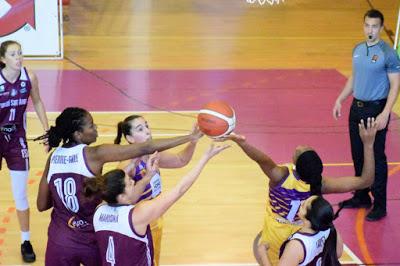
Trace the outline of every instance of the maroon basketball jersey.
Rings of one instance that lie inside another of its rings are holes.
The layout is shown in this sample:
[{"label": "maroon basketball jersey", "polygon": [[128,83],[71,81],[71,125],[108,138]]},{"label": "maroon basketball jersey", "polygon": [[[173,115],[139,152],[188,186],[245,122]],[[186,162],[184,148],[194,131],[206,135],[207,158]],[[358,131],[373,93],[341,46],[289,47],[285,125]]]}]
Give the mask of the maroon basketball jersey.
[{"label": "maroon basketball jersey", "polygon": [[48,234],[49,240],[61,245],[69,247],[76,247],[80,244],[96,244],[92,220],[96,206],[100,203],[100,199],[87,199],[83,194],[84,183],[85,179],[94,177],[94,174],[91,172],[86,163],[84,153],[85,144],[81,144],[70,148],[65,148],[61,147],[57,148],[51,156],[49,170],[47,178],[53,204],[53,209]]},{"label": "maroon basketball jersey", "polygon": [[19,125],[25,129],[25,113],[31,89],[31,82],[29,78],[27,70],[23,67],[20,72],[20,75],[17,80],[13,83],[9,82],[4,76],[1,69],[0,74],[0,126],[11,125]]},{"label": "maroon basketball jersey", "polygon": [[94,227],[103,266],[117,265],[132,266],[153,266],[154,252],[150,228],[148,225],[145,235],[139,235],[135,230],[132,221],[132,213],[134,209],[134,205],[118,205],[120,206],[100,205],[96,211],[93,220]]}]

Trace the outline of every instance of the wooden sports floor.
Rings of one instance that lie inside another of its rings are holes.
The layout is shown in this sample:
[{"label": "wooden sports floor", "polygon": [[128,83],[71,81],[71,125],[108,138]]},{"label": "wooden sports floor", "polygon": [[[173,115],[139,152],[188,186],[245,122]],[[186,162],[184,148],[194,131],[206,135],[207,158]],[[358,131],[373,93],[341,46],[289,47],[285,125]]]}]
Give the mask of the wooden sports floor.
[{"label": "wooden sports floor", "polygon": [[[335,121],[331,114],[332,105],[351,71],[351,51],[356,43],[363,41],[362,16],[371,6],[380,9],[385,15],[386,31],[382,33],[382,38],[389,42],[397,20],[398,1],[392,0],[369,1],[361,0],[286,0],[279,5],[271,6],[250,5],[244,0],[130,0],[105,1],[73,0],[64,10],[64,37],[65,59],[58,61],[26,61],[25,65],[36,72],[39,78],[41,94],[47,109],[51,125],[59,112],[68,106],[81,106],[91,111],[99,129],[98,143],[111,143],[115,135],[117,122],[133,113],[143,114],[150,123],[155,137],[177,136],[188,133],[201,106],[208,101],[219,99],[229,102],[235,109],[237,116],[237,130],[279,163],[289,162],[297,144],[310,144],[319,152],[325,164],[324,175],[329,176],[353,175],[346,121],[349,109],[349,101],[345,105],[342,119]],[[252,253],[252,242],[255,235],[261,230],[267,195],[267,182],[259,167],[234,146],[211,161],[196,184],[165,216],[161,255],[161,265],[256,265]],[[400,242],[400,199],[398,189],[400,185],[400,156],[399,121],[400,105],[396,105],[391,120],[387,143],[387,155],[390,162],[388,192],[388,217],[372,224],[363,220],[367,210],[344,210],[335,224],[343,236],[347,249],[341,261],[347,264],[400,265],[398,246]],[[8,172],[4,161],[0,175],[0,264],[5,265],[22,265],[19,251],[20,239]],[[47,156],[39,144],[29,141],[31,164],[29,183],[29,198],[31,209],[32,242],[37,254],[37,262],[33,265],[43,265],[50,212],[38,213],[36,209],[36,198],[38,185]],[[183,169],[161,171],[166,191],[173,186],[194,164],[211,141],[204,137],[200,142],[191,163]],[[36,114],[28,113],[29,138],[42,134]],[[334,206],[351,194],[327,196]],[[108,164],[104,170],[112,169],[116,164]]]}]

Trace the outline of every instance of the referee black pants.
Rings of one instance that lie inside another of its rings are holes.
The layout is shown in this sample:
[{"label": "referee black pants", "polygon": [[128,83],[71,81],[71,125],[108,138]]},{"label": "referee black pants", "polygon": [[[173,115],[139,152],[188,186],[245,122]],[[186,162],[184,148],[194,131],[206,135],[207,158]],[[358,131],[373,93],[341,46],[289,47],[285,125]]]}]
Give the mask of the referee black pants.
[{"label": "referee black pants", "polygon": [[[355,171],[355,176],[361,176],[363,165],[363,144],[359,134],[359,130],[358,125],[361,119],[367,120],[368,117],[375,117],[383,111],[387,99],[368,102],[364,102],[354,99],[351,108],[349,118],[349,130],[350,136],[352,157]],[[377,208],[383,211],[386,211],[387,192],[388,166],[385,151],[385,144],[389,121],[384,129],[377,132],[374,145],[375,165],[375,179],[373,185],[369,188],[356,191],[355,196],[362,200],[369,198],[368,192],[371,191],[374,198],[374,208]]]}]

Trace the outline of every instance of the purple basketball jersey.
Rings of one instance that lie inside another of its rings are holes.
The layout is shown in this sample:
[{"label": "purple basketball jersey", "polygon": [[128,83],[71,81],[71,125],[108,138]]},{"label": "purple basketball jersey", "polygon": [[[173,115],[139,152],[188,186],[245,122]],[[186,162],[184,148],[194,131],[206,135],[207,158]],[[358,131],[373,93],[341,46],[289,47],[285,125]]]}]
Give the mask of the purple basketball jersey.
[{"label": "purple basketball jersey", "polygon": [[[160,174],[159,172],[154,175],[150,181],[145,187],[145,188],[142,194],[136,203],[137,203],[141,201],[150,199],[154,198],[160,194],[162,189],[162,184]],[[135,168],[135,173],[131,178],[136,182],[140,181],[146,174],[146,163],[144,160],[140,160],[138,164]]]},{"label": "purple basketball jersey", "polygon": [[132,221],[132,213],[134,209],[134,205],[120,205],[118,206],[102,205],[96,210],[93,220],[94,227],[103,266],[118,265],[131,266],[153,266],[154,254],[153,245],[150,228],[148,225],[145,235],[139,235],[135,230]]},{"label": "purple basketball jersey", "polygon": [[31,89],[31,82],[29,78],[27,70],[25,68],[21,68],[20,76],[18,78],[14,83],[10,83],[3,75],[2,71],[0,71],[0,126],[11,125],[17,125],[22,128],[25,128],[25,113]]}]

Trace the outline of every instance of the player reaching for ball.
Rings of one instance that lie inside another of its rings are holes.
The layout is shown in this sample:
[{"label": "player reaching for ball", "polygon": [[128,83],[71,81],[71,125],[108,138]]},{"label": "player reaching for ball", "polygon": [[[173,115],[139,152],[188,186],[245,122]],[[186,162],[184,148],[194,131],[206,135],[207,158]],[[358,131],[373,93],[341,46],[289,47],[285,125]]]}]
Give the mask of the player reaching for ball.
[{"label": "player reaching for ball", "polygon": [[[87,266],[94,265],[99,265],[99,255],[92,222],[94,213],[101,200],[97,197],[89,198],[83,197],[87,186],[91,184],[92,180],[101,175],[104,164],[136,157],[175,147],[182,144],[201,137],[203,135],[197,130],[193,131],[190,135],[159,140],[150,140],[143,143],[137,143],[129,145],[115,145],[105,144],[94,146],[89,146],[97,140],[97,127],[91,115],[87,110],[77,107],[68,107],[57,118],[55,123],[46,134],[37,139],[48,139],[50,147],[57,148],[48,158],[39,186],[37,201],[37,207],[40,212],[53,208],[48,231],[48,239],[45,257],[45,265],[70,266],[77,266],[83,264]],[[62,146],[58,147],[61,142]]]},{"label": "player reaching for ball", "polygon": [[368,118],[366,127],[363,120],[359,123],[359,133],[363,142],[364,152],[364,163],[361,177],[357,176],[349,177],[338,177],[334,178],[322,177],[323,165],[319,156],[310,146],[298,146],[295,151],[293,157],[293,164],[282,165],[278,165],[267,155],[247,142],[243,136],[232,133],[221,140],[231,140],[238,144],[248,157],[257,162],[261,169],[269,177],[269,199],[263,229],[255,240],[254,253],[259,263],[258,248],[259,244],[265,245],[268,249],[268,254],[273,264],[278,262],[279,249],[283,242],[287,240],[289,236],[299,230],[301,222],[297,214],[302,201],[313,195],[318,195],[330,193],[342,193],[364,188],[369,186],[373,183],[374,177],[374,164],[375,164],[373,152],[374,141],[377,130],[377,124],[374,118]]},{"label": "player reaching for ball", "polygon": [[[150,159],[148,155],[120,162],[119,168],[124,170],[129,177],[135,181],[135,189],[131,204],[135,204],[141,201],[156,198],[162,193],[162,182],[159,170],[152,176],[146,175],[146,162]],[[127,117],[122,121],[118,123],[118,130],[116,139],[114,141],[115,144],[121,144],[122,134],[129,144],[139,143],[143,143],[152,139],[152,134],[148,123],[144,117],[137,115],[132,115]],[[186,166],[190,161],[192,157],[199,138],[195,138],[187,144],[185,148],[179,152],[164,151],[159,153],[159,168],[180,168]],[[153,221],[150,225],[153,240],[154,250],[154,262],[156,266],[159,265],[162,234],[162,215],[157,220]],[[192,130],[196,130],[196,124]]]},{"label": "player reaching for ball", "polygon": [[[137,266],[142,265],[153,266],[153,247],[151,241],[151,237],[149,224],[160,217],[176,202],[184,195],[195,182],[203,169],[209,160],[225,149],[229,147],[228,145],[218,146],[211,144],[196,165],[184,176],[180,180],[172,189],[151,200],[142,201],[135,205],[131,204],[135,191],[134,181],[121,170],[114,170],[107,173],[100,178],[91,180],[93,183],[92,190],[87,190],[86,193],[95,193],[103,198],[107,204],[100,205],[96,210],[93,218],[93,222],[100,251],[101,257],[102,265],[122,265],[126,266],[133,265]],[[146,165],[146,169],[150,177],[158,172],[156,159],[153,154],[149,159]]]}]

